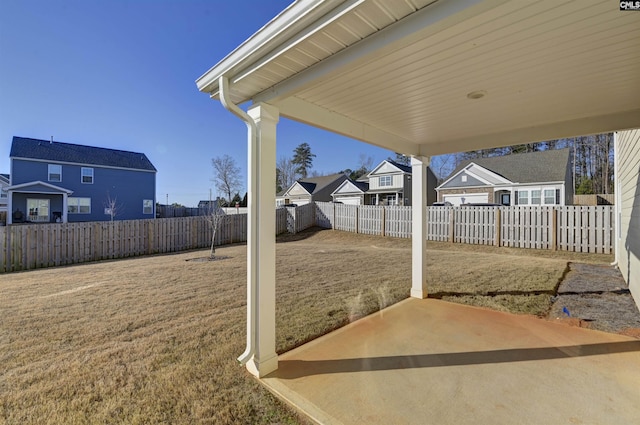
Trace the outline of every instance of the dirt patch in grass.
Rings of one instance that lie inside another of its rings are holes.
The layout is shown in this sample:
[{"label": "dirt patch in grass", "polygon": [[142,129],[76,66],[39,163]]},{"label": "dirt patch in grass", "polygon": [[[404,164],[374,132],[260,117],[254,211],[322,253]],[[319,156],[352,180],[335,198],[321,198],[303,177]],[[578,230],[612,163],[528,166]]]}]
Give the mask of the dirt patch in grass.
[{"label": "dirt patch in grass", "polygon": [[[275,399],[237,364],[236,358],[244,349],[246,325],[246,246],[236,245],[216,248],[225,261],[190,261],[207,255],[205,251],[97,263],[1,275],[0,290],[0,421],[9,424],[110,423],[190,423],[241,424],[302,423],[302,419]],[[277,351],[282,352],[408,296],[410,287],[410,240],[358,235],[327,230],[280,237],[277,247]],[[429,279],[433,290],[461,302],[536,315],[542,304],[540,293],[553,289],[566,268],[567,258],[556,258],[543,251],[527,251],[535,257],[511,250],[489,247],[469,249],[463,245],[429,243]]]}]

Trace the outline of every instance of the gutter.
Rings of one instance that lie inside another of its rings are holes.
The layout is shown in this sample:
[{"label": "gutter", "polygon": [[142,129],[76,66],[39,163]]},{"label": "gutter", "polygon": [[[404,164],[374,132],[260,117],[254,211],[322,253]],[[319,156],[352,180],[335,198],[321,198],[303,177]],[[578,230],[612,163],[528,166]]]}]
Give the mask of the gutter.
[{"label": "gutter", "polygon": [[[252,267],[250,262],[257,258],[258,237],[257,228],[253,223],[258,213],[258,200],[252,196],[248,196],[248,232],[247,281],[247,334],[246,349],[237,359],[243,366],[255,355],[256,343],[256,335],[258,311],[257,298],[257,267]],[[247,125],[249,158],[248,162],[248,193],[253,195],[257,193],[256,189],[258,184],[257,178],[259,174],[257,157],[251,153],[257,151],[257,125],[251,117],[230,100],[229,81],[227,77],[221,75],[218,80],[219,92],[219,98],[224,107],[239,118]]]}]

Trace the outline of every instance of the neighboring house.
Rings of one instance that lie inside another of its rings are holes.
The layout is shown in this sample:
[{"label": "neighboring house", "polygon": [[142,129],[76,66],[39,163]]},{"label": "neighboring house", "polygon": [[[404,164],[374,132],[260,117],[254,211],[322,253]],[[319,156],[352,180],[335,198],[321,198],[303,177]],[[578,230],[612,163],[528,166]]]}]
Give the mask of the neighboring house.
[{"label": "neighboring house", "polygon": [[437,188],[439,202],[449,202],[455,206],[472,203],[495,203],[505,205],[571,205],[573,198],[573,181],[570,149],[558,149],[497,157],[479,158],[462,162],[446,181]]},{"label": "neighboring house", "polygon": [[[363,178],[355,182],[350,180],[342,185],[333,195],[334,201],[352,204],[381,205],[411,205],[412,175],[411,167],[389,160],[384,160]],[[427,168],[427,205],[432,205],[436,199],[435,189],[437,178],[430,168]]]},{"label": "neighboring house", "polygon": [[19,137],[13,137],[10,155],[11,171],[7,202],[9,211],[6,224],[14,222],[73,222],[155,218],[155,186],[157,170],[145,155],[141,153]]},{"label": "neighboring house", "polygon": [[369,183],[362,181],[354,181],[350,179],[346,179],[340,185],[331,195],[334,202],[353,205],[364,205],[366,194],[369,188]]},{"label": "neighboring house", "polygon": [[411,205],[411,167],[394,162],[390,160],[383,160],[380,164],[371,171],[367,176],[369,183],[369,188],[366,199],[366,203],[370,205]]},{"label": "neighboring house", "polygon": [[3,223],[5,222],[7,211],[7,200],[8,194],[6,189],[10,184],[10,178],[9,174],[0,174],[0,222]]},{"label": "neighboring house", "polygon": [[276,206],[280,206],[288,204],[304,205],[313,201],[328,202],[332,201],[331,195],[340,184],[348,179],[347,175],[340,173],[330,175],[317,177],[300,179],[294,183],[287,189],[276,196]]}]

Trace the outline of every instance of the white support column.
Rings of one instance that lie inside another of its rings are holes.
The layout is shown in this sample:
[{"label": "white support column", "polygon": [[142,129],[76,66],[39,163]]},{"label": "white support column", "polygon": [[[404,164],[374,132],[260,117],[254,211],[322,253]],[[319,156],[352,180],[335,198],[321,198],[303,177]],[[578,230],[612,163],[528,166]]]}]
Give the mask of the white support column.
[{"label": "white support column", "polygon": [[427,219],[427,168],[430,162],[430,157],[411,157],[412,175],[412,278],[411,297],[423,299],[427,297],[426,259]]},{"label": "white support column", "polygon": [[249,209],[249,225],[255,229],[255,238],[248,239],[248,279],[256,278],[255,306],[248,306],[252,312],[255,329],[254,355],[246,364],[247,369],[257,377],[262,377],[276,370],[278,366],[278,358],[276,353],[275,316],[275,238],[276,230],[275,225],[276,139],[276,128],[279,118],[279,109],[267,104],[257,104],[248,111],[249,116],[255,121],[257,128],[256,143],[249,148],[249,163],[256,167],[249,173],[255,173],[255,179],[250,179],[250,186],[248,191]]},{"label": "white support column", "polygon": [[9,191],[7,194],[7,210],[6,221],[6,225],[11,225],[12,223],[13,207],[13,191]]},{"label": "white support column", "polygon": [[63,193],[63,202],[62,213],[61,222],[63,223],[67,223],[68,221],[68,195],[67,193]]}]

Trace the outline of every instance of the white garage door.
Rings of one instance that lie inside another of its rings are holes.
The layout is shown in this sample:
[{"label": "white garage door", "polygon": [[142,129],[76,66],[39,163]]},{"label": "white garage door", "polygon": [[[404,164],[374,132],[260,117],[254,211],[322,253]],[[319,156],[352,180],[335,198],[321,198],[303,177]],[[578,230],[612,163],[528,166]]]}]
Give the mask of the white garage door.
[{"label": "white garage door", "polygon": [[444,202],[450,202],[452,205],[457,206],[464,204],[473,203],[488,203],[488,193],[474,193],[472,194],[448,195],[444,195]]},{"label": "white garage door", "polygon": [[360,205],[360,197],[358,196],[345,196],[341,197],[335,197],[335,201],[338,202],[342,202],[343,204],[352,205]]}]

